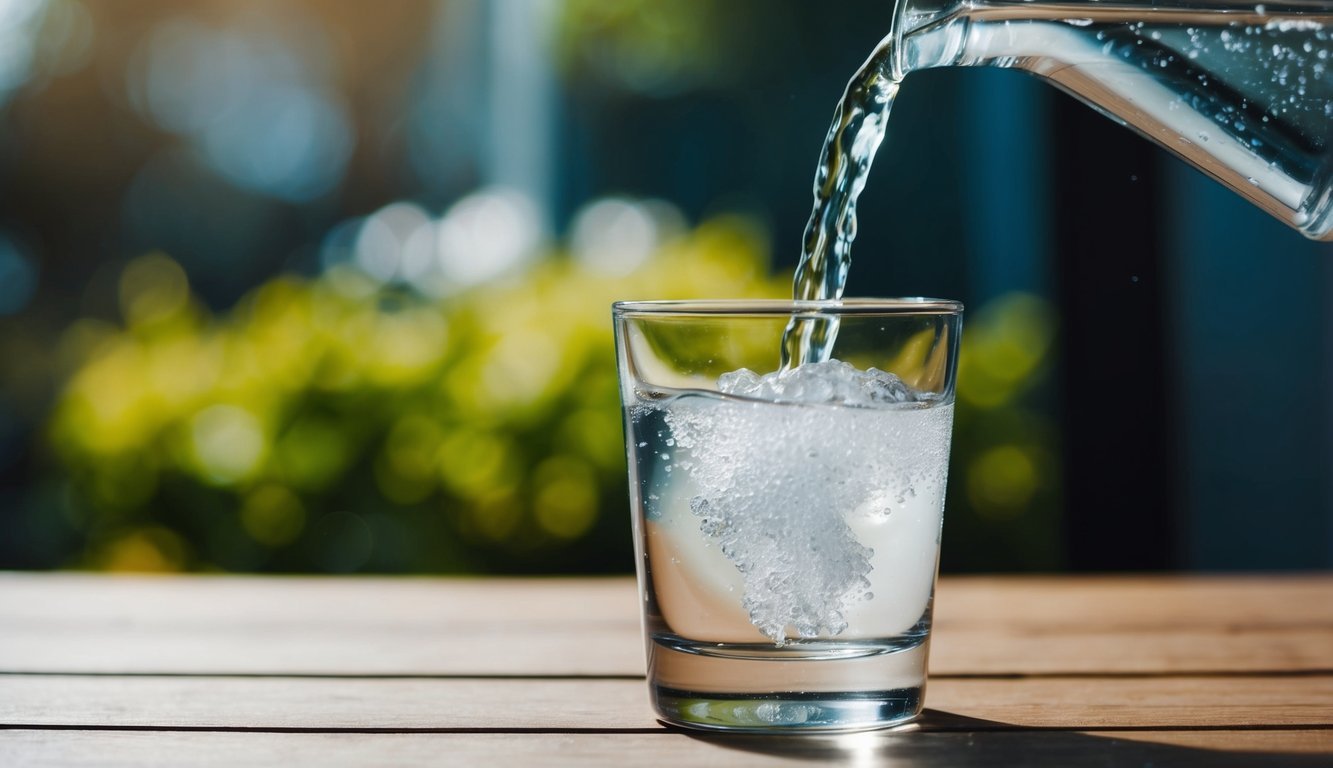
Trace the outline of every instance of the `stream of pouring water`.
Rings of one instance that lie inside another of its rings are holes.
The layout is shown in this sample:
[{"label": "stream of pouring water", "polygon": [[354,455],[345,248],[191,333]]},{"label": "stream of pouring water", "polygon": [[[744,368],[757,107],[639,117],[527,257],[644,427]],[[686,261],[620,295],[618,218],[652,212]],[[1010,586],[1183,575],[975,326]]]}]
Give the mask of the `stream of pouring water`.
[{"label": "stream of pouring water", "polygon": [[[851,260],[851,246],[856,234],[856,201],[865,185],[874,156],[885,135],[887,122],[900,81],[892,78],[893,34],[885,38],[851,79],[837,108],[820,155],[814,182],[814,207],[804,233],[802,254],[794,277],[793,298],[799,301],[837,300],[842,297]],[[789,370],[801,364],[828,360],[839,328],[836,318],[792,317],[784,333],[781,354],[781,370]]]}]

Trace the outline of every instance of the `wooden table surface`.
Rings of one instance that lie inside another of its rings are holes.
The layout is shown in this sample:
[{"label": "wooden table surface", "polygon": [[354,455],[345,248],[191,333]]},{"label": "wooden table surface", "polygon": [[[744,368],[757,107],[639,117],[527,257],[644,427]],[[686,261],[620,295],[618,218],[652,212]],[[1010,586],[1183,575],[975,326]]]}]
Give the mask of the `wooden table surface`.
[{"label": "wooden table surface", "polygon": [[635,588],[631,579],[455,579],[190,577],[115,577],[75,574],[0,574],[0,766],[125,765],[713,765],[818,764],[917,766],[1333,766],[1333,575],[1226,577],[1013,577],[941,579],[925,717],[896,731],[829,737],[737,737],[690,734],[660,726],[647,705]]}]

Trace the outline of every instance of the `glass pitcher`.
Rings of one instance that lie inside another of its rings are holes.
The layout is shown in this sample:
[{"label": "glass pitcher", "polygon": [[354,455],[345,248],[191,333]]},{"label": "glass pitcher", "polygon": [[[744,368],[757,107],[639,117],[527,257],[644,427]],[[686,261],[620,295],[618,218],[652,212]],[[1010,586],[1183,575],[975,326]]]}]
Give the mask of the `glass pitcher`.
[{"label": "glass pitcher", "polygon": [[1044,78],[1110,118],[1161,145],[1312,239],[1333,240],[1333,72],[1333,0],[1253,4],[1226,0],[1167,2],[1152,0],[1067,0],[1059,3],[1046,0],[897,0],[893,26],[881,50],[890,51],[891,76],[896,82],[914,70],[944,66],[991,66],[1019,68]]}]

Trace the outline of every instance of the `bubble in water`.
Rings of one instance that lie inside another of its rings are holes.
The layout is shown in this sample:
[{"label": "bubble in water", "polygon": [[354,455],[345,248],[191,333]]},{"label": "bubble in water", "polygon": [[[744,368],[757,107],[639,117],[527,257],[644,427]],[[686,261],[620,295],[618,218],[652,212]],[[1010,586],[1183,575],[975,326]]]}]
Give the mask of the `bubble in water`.
[{"label": "bubble in water", "polygon": [[1309,19],[1289,19],[1291,18],[1271,21],[1264,25],[1264,29],[1268,31],[1290,32],[1291,31],[1309,31],[1322,30],[1324,26],[1321,22]]}]

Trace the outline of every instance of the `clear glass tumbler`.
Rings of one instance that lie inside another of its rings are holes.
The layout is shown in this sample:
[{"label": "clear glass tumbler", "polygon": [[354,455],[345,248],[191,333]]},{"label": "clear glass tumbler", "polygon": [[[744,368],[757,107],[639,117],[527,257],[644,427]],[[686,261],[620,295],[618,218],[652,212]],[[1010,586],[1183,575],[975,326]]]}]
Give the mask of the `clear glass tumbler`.
[{"label": "clear glass tumbler", "polygon": [[[740,301],[621,302],[614,310],[650,693],[657,712],[667,722],[694,728],[788,732],[860,730],[903,723],[921,712],[951,433],[961,304],[924,298],[828,302]],[[777,372],[783,330],[790,323],[820,323],[833,329],[830,358]]]}]

